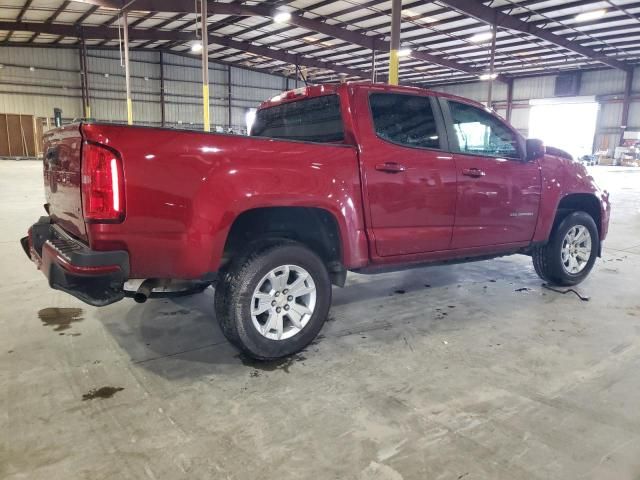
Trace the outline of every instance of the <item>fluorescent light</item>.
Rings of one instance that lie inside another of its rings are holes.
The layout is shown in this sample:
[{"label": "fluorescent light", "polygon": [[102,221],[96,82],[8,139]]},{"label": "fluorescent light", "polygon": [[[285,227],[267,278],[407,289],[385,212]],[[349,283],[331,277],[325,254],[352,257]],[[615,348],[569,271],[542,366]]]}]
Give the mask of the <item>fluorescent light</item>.
[{"label": "fluorescent light", "polygon": [[575,20],[578,22],[582,22],[586,21],[593,20],[603,17],[606,13],[606,9],[598,9],[600,10],[595,10],[587,12],[579,13],[581,14],[576,15]]},{"label": "fluorescent light", "polygon": [[273,20],[277,23],[287,23],[291,18],[291,14],[288,12],[284,11],[280,11],[273,16]]},{"label": "fluorescent light", "polygon": [[191,46],[191,51],[192,53],[196,53],[201,52],[203,47],[202,43],[198,41],[199,42],[194,42]]},{"label": "fluorescent light", "polygon": [[498,77],[497,73],[484,73],[479,76],[479,79],[484,81],[488,80],[492,80]]},{"label": "fluorescent light", "polygon": [[406,9],[402,11],[402,16],[403,16],[410,20],[423,22],[428,23],[435,22],[436,20],[435,18],[428,16],[421,16],[425,14],[418,13],[414,11],[409,9]]},{"label": "fluorescent light", "polygon": [[329,47],[333,46],[333,42],[329,40],[327,40],[321,41],[321,40],[311,36],[307,36],[302,39],[307,43],[318,44]]},{"label": "fluorescent light", "polygon": [[493,32],[489,31],[484,32],[478,33],[469,38],[470,41],[474,43],[481,43],[489,40],[493,38]]},{"label": "fluorescent light", "polygon": [[398,57],[407,57],[411,55],[412,51],[410,48],[400,48],[397,53]]}]

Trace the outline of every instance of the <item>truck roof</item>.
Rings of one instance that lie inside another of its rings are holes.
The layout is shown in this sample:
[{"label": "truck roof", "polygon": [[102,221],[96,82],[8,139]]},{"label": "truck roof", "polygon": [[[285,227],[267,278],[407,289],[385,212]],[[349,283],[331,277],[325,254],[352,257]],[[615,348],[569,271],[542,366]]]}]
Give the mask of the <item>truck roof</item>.
[{"label": "truck roof", "polygon": [[487,108],[483,104],[466,98],[442,92],[416,87],[409,86],[391,85],[384,83],[374,83],[367,81],[362,82],[352,82],[311,85],[285,91],[261,103],[258,109],[261,109],[284,103],[288,103],[302,99],[338,93],[342,88],[352,88],[365,89],[375,91],[379,91],[405,93],[429,92],[437,96],[456,100],[465,103],[477,106],[481,108]]}]

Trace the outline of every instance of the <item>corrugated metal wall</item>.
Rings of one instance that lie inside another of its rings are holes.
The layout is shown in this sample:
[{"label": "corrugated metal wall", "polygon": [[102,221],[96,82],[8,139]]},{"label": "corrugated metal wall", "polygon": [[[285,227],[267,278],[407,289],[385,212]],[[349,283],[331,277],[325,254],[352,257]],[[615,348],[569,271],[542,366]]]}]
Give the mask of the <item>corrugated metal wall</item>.
[{"label": "corrugated metal wall", "polygon": [[[52,117],[54,107],[62,108],[65,120],[83,116],[81,96],[81,79],[78,49],[62,49],[13,47],[0,49],[0,112],[32,114],[44,117]],[[210,107],[212,127],[244,129],[246,111],[286,89],[286,78],[233,67],[210,63]],[[200,61],[198,57],[190,58],[172,54],[163,54],[164,69],[165,113],[166,125],[187,128],[201,128],[203,115]],[[91,116],[101,121],[126,123],[125,81],[118,51],[89,49],[88,60]],[[161,125],[160,96],[160,53],[133,51],[130,57],[134,123],[148,125]]]},{"label": "corrugated metal wall", "polygon": [[[68,119],[82,116],[80,63],[78,49],[58,49],[15,47],[0,49],[0,113],[19,113],[50,117],[54,107],[62,108],[64,117]],[[211,118],[213,126],[242,130],[245,125],[245,115],[248,109],[286,89],[288,84],[285,78],[233,67],[210,63]],[[200,59],[164,53],[165,101],[165,113],[166,125],[184,128],[201,128],[202,116]],[[124,72],[118,50],[98,50],[90,49],[88,61],[92,116],[101,121],[125,123],[126,119]],[[580,95],[593,95],[600,97],[601,109],[595,144],[597,148],[613,149],[619,140],[622,103],[611,95],[622,95],[624,87],[624,73],[616,70],[585,71],[581,77]],[[160,53],[133,51],[131,57],[134,123],[159,126],[161,120],[160,97]],[[529,99],[552,98],[554,94],[555,75],[518,79],[514,81],[512,124],[526,135],[528,131]],[[436,89],[484,102],[487,98],[488,82],[443,86]],[[500,114],[505,115],[507,88],[502,82],[495,82],[492,97]],[[640,130],[640,101],[631,104],[628,129]],[[636,69],[633,91],[640,93],[640,69]],[[296,87],[291,80],[289,87]]]},{"label": "corrugated metal wall", "polygon": [[[579,96],[595,96],[600,104],[600,110],[595,142],[596,149],[606,149],[612,156],[614,147],[618,145],[621,132],[622,104],[621,99],[624,92],[625,82],[625,72],[610,69],[604,70],[586,71],[581,75]],[[555,75],[542,76],[518,79],[514,80],[513,95],[514,106],[512,110],[511,123],[526,136],[529,126],[529,100],[533,99],[554,98]],[[434,89],[472,99],[485,104],[488,97],[487,81],[465,84],[441,86]],[[492,98],[500,115],[506,116],[507,86],[500,82],[494,82]],[[627,130],[640,130],[640,100],[635,100],[631,103]],[[640,67],[634,71],[634,81],[631,92],[636,95],[640,93]]]}]

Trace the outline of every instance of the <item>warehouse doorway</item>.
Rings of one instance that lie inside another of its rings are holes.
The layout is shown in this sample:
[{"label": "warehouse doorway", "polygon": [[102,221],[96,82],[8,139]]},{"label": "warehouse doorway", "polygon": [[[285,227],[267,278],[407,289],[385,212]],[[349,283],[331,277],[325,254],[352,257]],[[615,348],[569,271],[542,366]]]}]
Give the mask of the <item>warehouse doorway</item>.
[{"label": "warehouse doorway", "polygon": [[529,138],[539,138],[547,145],[556,147],[566,151],[576,158],[592,153],[599,106],[594,97],[571,97],[573,98],[533,100],[530,101]]}]

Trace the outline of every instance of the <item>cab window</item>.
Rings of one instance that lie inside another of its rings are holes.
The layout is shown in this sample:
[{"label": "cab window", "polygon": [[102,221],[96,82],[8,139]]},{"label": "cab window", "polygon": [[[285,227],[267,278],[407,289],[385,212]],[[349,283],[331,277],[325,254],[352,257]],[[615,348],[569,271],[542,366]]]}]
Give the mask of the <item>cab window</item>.
[{"label": "cab window", "polygon": [[370,95],[369,100],[375,131],[378,136],[384,140],[405,146],[435,149],[440,149],[441,145],[435,118],[429,97],[403,94],[375,93]]},{"label": "cab window", "polygon": [[252,136],[291,140],[334,143],[342,142],[344,138],[343,122],[341,117],[339,97],[335,94],[316,97],[294,101],[258,110],[250,134]]},{"label": "cab window", "polygon": [[488,112],[473,106],[457,102],[449,101],[449,104],[455,136],[457,141],[457,150],[462,153],[477,155],[515,159],[520,159],[517,135],[502,122]]}]

